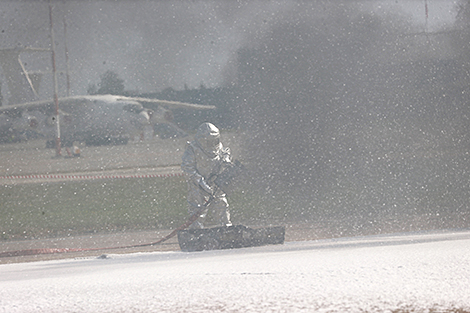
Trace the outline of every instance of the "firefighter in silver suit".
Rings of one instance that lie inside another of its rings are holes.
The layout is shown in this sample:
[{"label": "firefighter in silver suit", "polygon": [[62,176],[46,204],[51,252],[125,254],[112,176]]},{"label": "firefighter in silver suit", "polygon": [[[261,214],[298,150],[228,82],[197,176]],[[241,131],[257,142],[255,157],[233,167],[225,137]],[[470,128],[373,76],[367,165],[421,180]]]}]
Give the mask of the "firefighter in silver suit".
[{"label": "firefighter in silver suit", "polygon": [[199,218],[189,228],[203,228],[206,215],[210,210],[222,226],[231,226],[229,207],[224,191],[217,187],[213,182],[217,176],[224,170],[224,166],[228,165],[232,162],[229,148],[224,148],[220,140],[220,133],[218,128],[210,123],[203,123],[199,127],[195,136],[195,140],[187,143],[185,151],[183,155],[181,168],[187,177],[188,187],[188,191],[187,200],[189,205],[188,210],[191,215],[204,206]]}]

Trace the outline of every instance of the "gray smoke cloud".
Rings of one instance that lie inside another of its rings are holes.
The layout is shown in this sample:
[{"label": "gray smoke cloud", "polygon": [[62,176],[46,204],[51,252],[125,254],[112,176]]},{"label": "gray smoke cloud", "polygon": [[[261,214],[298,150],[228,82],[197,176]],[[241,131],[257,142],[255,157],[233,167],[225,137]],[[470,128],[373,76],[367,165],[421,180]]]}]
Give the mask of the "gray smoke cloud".
[{"label": "gray smoke cloud", "polygon": [[245,119],[247,157],[254,186],[263,197],[263,204],[268,206],[266,216],[276,215],[308,222],[314,221],[350,231],[365,229],[376,231],[429,227],[449,226],[461,219],[459,214],[468,214],[466,200],[470,193],[459,186],[469,179],[467,165],[457,159],[468,159],[462,151],[470,143],[467,77],[466,61],[457,57],[450,42],[450,35],[409,35],[420,31],[405,14],[375,14],[352,2],[316,3],[303,3],[283,12],[283,17],[265,32],[257,34],[250,43],[238,51],[236,84],[241,87],[244,101],[239,105]]},{"label": "gray smoke cloud", "polygon": [[[125,81],[127,89],[150,92],[170,87],[181,89],[186,85],[192,89],[202,84],[208,87],[220,85],[230,66],[233,55],[253,35],[266,29],[278,13],[293,5],[293,2],[270,2],[260,1],[248,2],[220,1],[52,1],[57,63],[58,71],[65,71],[65,43],[68,45],[72,87],[72,94],[85,94],[88,84],[97,82],[101,74],[108,70],[116,71]],[[7,48],[28,46],[50,48],[50,39],[48,2],[38,1],[2,1],[0,5],[0,47]],[[50,71],[51,65],[50,56],[46,53],[33,55],[24,52],[21,56],[29,71]],[[64,93],[64,75],[60,76],[60,90]],[[67,37],[64,36],[64,21],[67,26]],[[50,93],[49,88],[44,85],[43,93]],[[50,75],[43,78],[50,80]]]},{"label": "gray smoke cloud", "polygon": [[[57,50],[57,69],[65,72],[64,44],[68,43],[72,89],[72,94],[85,94],[88,84],[98,82],[99,76],[108,70],[116,71],[125,81],[127,89],[150,92],[170,87],[181,89],[186,85],[192,89],[202,84],[208,87],[214,87],[234,77],[236,53],[240,48],[256,44],[259,36],[267,31],[282,19],[298,20],[299,16],[286,14],[297,9],[300,17],[308,13],[312,18],[326,16],[325,11],[332,3],[328,1],[314,1],[318,10],[301,11],[305,3],[294,1],[138,1],[52,1],[54,26]],[[48,1],[1,1],[0,6],[0,47],[5,48],[31,46],[50,48]],[[47,53],[37,54],[25,54],[20,57],[26,61],[28,70],[39,71],[50,71],[50,57]],[[393,1],[374,2],[358,1],[356,5],[367,9],[399,11],[404,9]],[[42,92],[48,97],[51,89],[48,84],[49,75],[44,77]],[[63,73],[60,79],[60,91],[65,94],[65,79]],[[64,37],[64,21],[67,25],[67,38]],[[342,4],[339,0],[334,5]]]},{"label": "gray smoke cloud", "polygon": [[[449,224],[455,220],[455,213],[467,212],[468,190],[461,187],[468,185],[470,170],[466,164],[467,157],[461,151],[470,144],[469,130],[468,94],[464,60],[458,59],[448,37],[424,34],[426,23],[422,1],[413,1],[413,10],[405,11],[408,1],[324,1],[53,1],[59,69],[65,70],[64,45],[67,39],[72,80],[72,94],[84,94],[89,83],[96,83],[106,70],[113,70],[123,78],[127,89],[150,92],[170,87],[175,88],[224,85],[237,87],[241,94],[237,109],[246,135],[245,158],[258,193],[267,215],[337,222],[346,227],[368,227],[383,228],[418,217]],[[47,2],[4,2],[0,3],[1,24],[0,43],[1,47],[30,46],[49,47],[49,23]],[[50,70],[50,56],[25,55],[24,60],[29,70]],[[438,1],[428,1],[430,22],[437,7]],[[62,33],[64,16],[68,26],[67,38]],[[60,88],[64,94],[64,79],[61,73]],[[461,84],[452,84],[460,78]],[[417,13],[421,22],[416,24]]]}]

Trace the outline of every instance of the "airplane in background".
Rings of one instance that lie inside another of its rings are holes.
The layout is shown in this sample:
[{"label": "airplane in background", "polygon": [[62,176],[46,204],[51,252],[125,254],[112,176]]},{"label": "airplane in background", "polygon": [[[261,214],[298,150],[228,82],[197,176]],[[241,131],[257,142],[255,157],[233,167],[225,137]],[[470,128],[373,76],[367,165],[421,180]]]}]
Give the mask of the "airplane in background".
[{"label": "airplane in background", "polygon": [[[152,131],[163,130],[162,138],[167,137],[169,132],[176,136],[183,136],[187,134],[173,122],[172,109],[185,109],[202,110],[215,109],[214,106],[202,105],[179,102],[137,97],[130,97],[114,95],[84,95],[58,98],[60,134],[60,140],[65,147],[70,146],[75,142],[83,142],[88,145],[125,144],[131,139],[142,137],[146,128],[151,127]],[[23,64],[20,57],[21,52],[44,51],[30,48],[16,48],[12,49],[0,49],[0,62],[11,96],[9,100],[12,105],[0,106],[0,143],[13,142],[37,138],[44,138],[48,141],[46,146],[51,148],[56,145],[57,133],[57,112],[54,100],[39,100],[38,92],[39,84],[43,73],[28,73]],[[144,108],[147,104],[154,109]]]},{"label": "airplane in background", "polygon": [[[83,142],[88,145],[125,144],[131,139],[141,137],[146,127],[154,129],[156,125],[165,125],[174,131],[175,136],[181,136],[186,133],[173,123],[171,109],[189,109],[200,110],[215,109],[214,105],[210,106],[146,98],[109,95],[90,95],[58,98],[59,106],[60,135],[63,146],[70,146],[75,142]],[[12,135],[21,137],[17,140],[42,137],[48,140],[48,147],[55,146],[56,128],[56,109],[53,99],[0,107],[0,136],[7,137]],[[146,109],[143,104],[159,105],[156,110]],[[1,141],[6,142],[5,138]]]}]

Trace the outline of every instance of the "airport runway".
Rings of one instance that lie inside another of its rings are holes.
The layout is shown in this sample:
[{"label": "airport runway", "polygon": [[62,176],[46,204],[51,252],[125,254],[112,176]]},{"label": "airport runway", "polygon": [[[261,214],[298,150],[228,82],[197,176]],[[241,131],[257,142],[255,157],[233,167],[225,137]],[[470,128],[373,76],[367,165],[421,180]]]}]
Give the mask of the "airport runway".
[{"label": "airport runway", "polygon": [[[37,182],[51,182],[75,179],[87,179],[104,178],[113,176],[120,177],[137,177],[148,175],[175,175],[181,174],[180,165],[186,142],[192,138],[167,139],[163,140],[156,138],[144,141],[131,142],[126,145],[110,146],[81,146],[81,157],[69,157],[65,148],[61,149],[63,157],[55,158],[55,149],[46,149],[44,140],[38,140],[12,144],[6,144],[0,145],[0,184],[15,184]],[[235,134],[228,134],[223,137],[225,143],[236,152],[238,146]]]},{"label": "airport runway", "polygon": [[63,157],[55,158],[55,149],[45,149],[43,141],[34,141],[16,144],[0,146],[0,174],[3,178],[8,177],[43,175],[75,175],[94,174],[92,175],[142,173],[150,169],[172,167],[179,166],[186,140],[180,139],[176,140],[156,140],[131,143],[127,145],[81,147],[81,157],[69,157],[65,148],[61,149]]},{"label": "airport runway", "polygon": [[436,312],[470,312],[470,295],[468,291],[470,272],[468,265],[470,254],[470,232],[456,231],[424,232],[298,242],[290,242],[280,245],[251,248],[186,253],[176,251],[126,254],[87,258],[0,265],[0,312],[207,312]]}]

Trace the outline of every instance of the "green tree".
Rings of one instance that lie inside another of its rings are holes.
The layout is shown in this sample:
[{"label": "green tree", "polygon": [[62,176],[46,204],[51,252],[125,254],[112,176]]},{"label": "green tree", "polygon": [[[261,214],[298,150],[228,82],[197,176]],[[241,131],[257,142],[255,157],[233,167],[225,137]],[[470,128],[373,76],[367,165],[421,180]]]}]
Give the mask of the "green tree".
[{"label": "green tree", "polygon": [[87,90],[88,94],[92,95],[97,94],[104,94],[123,95],[125,92],[124,80],[120,78],[116,72],[109,70],[104,73],[105,74],[100,75],[100,84],[99,82],[98,87],[94,84],[90,84]]}]

